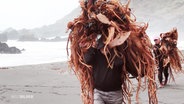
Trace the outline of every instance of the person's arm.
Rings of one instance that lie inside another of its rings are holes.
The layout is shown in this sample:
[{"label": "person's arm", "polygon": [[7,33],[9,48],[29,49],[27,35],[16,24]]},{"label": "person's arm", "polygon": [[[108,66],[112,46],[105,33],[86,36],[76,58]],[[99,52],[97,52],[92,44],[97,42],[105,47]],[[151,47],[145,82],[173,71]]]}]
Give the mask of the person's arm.
[{"label": "person's arm", "polygon": [[95,56],[96,49],[92,47],[90,47],[84,55],[84,62],[87,64],[91,65],[93,63]]}]

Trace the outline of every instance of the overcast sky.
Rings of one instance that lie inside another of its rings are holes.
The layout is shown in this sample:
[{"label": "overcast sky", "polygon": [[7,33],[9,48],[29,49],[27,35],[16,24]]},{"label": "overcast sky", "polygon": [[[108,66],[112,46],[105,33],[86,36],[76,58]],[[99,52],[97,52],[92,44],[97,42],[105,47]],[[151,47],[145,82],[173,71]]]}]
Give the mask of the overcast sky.
[{"label": "overcast sky", "polygon": [[10,27],[17,29],[27,28],[28,29],[38,27],[45,25],[48,25],[54,23],[59,19],[60,19],[69,13],[79,5],[79,0],[0,0],[0,31],[2,31],[7,28]]}]

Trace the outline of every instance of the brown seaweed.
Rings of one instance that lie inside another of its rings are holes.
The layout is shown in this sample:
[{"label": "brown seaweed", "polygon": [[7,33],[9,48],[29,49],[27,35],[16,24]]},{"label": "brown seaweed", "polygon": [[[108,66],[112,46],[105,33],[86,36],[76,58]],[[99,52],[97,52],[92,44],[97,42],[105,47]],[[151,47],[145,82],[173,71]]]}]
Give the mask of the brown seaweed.
[{"label": "brown seaweed", "polygon": [[[71,31],[69,34],[68,41],[71,45],[67,47],[70,48],[71,54],[69,63],[79,80],[81,85],[81,90],[83,102],[85,104],[93,104],[93,89],[92,66],[85,64],[84,59],[84,54],[93,44],[99,34],[101,34],[103,39],[104,46],[104,50],[109,52],[109,46],[112,45],[113,52],[110,57],[106,56],[107,61],[111,67],[113,63],[113,57],[115,56],[119,57],[123,60],[124,64],[122,68],[122,83],[123,98],[125,104],[127,99],[129,104],[131,101],[130,94],[131,96],[132,82],[130,81],[129,74],[130,74],[137,79],[139,83],[137,89],[137,93],[136,97],[138,103],[138,96],[140,89],[142,85],[141,80],[143,77],[146,80],[144,85],[147,85],[148,91],[149,104],[158,104],[156,93],[156,87],[154,71],[155,67],[154,61],[153,57],[151,53],[151,43],[149,38],[145,31],[147,30],[148,24],[136,22],[135,16],[131,13],[131,9],[129,7],[129,0],[127,4],[123,5],[117,0],[88,0],[88,2],[81,0],[80,3],[82,10],[81,15],[73,20],[73,21],[68,23],[68,27]],[[123,44],[117,44],[121,42]]]}]

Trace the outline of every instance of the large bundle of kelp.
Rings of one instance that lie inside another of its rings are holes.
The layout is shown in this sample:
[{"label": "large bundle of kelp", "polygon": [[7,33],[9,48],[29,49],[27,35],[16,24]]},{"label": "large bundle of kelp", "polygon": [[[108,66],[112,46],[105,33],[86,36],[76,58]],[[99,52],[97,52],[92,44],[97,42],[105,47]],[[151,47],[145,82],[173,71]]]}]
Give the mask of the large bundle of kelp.
[{"label": "large bundle of kelp", "polygon": [[176,72],[182,72],[182,68],[181,61],[183,58],[181,57],[183,57],[182,53],[178,48],[177,46],[178,36],[177,28],[174,28],[170,31],[165,33],[161,33],[160,35],[161,39],[161,47],[160,49],[163,55],[163,59],[165,55],[168,58],[164,59],[164,65],[167,65],[165,64],[170,63],[171,68]]},{"label": "large bundle of kelp", "polygon": [[115,46],[111,49],[114,51],[110,54],[110,58],[107,54],[106,58],[109,65],[111,67],[114,61],[115,56],[119,57],[123,60],[124,64],[122,68],[122,83],[123,83],[122,87],[124,104],[127,98],[129,103],[131,102],[130,97],[132,89],[131,84],[132,86],[130,79],[128,75],[132,74],[131,75],[137,78],[138,82],[137,93],[136,97],[138,101],[138,94],[140,89],[142,85],[141,80],[144,76],[145,80],[144,82],[148,87],[148,95],[150,104],[157,104],[156,89],[154,73],[155,64],[150,50],[151,46],[151,43],[148,36],[145,31],[146,31],[148,25],[144,23],[137,23],[135,16],[131,13],[131,9],[129,7],[129,0],[126,5],[122,5],[118,0],[86,0],[88,1],[81,0],[80,5],[82,9],[82,12],[80,16],[76,18],[72,21],[68,23],[68,29],[71,30],[68,38],[68,42],[70,42],[70,49],[71,53],[70,60],[70,65],[80,81],[83,101],[86,104],[93,104],[93,87],[92,66],[85,64],[84,59],[84,53],[91,47],[100,34],[102,42],[105,43],[104,50],[110,52],[108,45]]}]

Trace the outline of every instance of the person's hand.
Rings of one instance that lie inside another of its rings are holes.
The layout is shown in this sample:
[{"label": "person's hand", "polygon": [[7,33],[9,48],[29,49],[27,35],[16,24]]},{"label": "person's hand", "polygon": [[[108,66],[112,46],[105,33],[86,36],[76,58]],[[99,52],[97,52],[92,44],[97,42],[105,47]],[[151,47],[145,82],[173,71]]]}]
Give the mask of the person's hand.
[{"label": "person's hand", "polygon": [[153,50],[156,51],[158,49],[154,47]]},{"label": "person's hand", "polygon": [[92,42],[92,47],[95,48],[97,48],[97,42],[95,41]]}]

